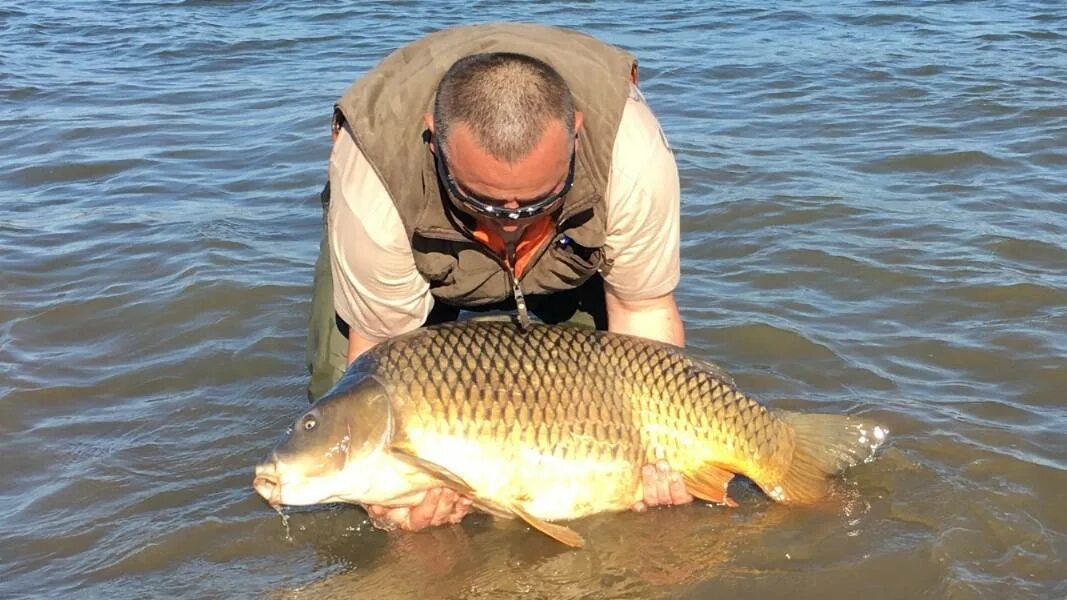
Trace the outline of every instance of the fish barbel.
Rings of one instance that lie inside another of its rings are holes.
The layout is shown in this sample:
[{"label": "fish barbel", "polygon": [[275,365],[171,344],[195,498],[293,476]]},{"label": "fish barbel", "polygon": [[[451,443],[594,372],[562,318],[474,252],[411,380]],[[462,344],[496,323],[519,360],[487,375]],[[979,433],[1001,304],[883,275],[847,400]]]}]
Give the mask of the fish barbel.
[{"label": "fish barbel", "polygon": [[580,547],[583,539],[569,527],[553,523],[601,512],[626,510],[642,499],[641,466],[663,460],[680,473],[690,494],[707,501],[733,505],[726,488],[734,474],[745,475],[778,503],[813,503],[828,494],[828,477],[871,458],[887,436],[887,429],[869,420],[846,416],[769,410],[737,390],[732,379],[716,366],[688,355],[681,348],[641,338],[569,326],[534,325],[525,333],[509,322],[469,321],[420,329],[379,344],[359,357],[335,386],[296,421],[283,441],[257,466],[253,487],[272,505],[304,505],[333,502],[391,506],[414,506],[431,487],[446,486],[473,500],[475,508],[503,517],[517,517],[566,544]]}]

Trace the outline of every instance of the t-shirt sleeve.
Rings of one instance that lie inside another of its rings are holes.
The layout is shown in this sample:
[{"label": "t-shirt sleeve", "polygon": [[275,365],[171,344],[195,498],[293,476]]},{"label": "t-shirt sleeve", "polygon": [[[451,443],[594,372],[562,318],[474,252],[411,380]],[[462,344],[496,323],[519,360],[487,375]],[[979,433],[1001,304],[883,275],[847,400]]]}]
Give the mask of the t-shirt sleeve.
[{"label": "t-shirt sleeve", "polygon": [[611,263],[604,276],[606,286],[612,294],[624,300],[642,300],[662,296],[674,290],[680,278],[679,241],[680,194],[678,173],[673,154],[655,116],[634,87],[624,109],[614,146],[612,165],[607,194],[607,233],[605,246],[606,258]]},{"label": "t-shirt sleeve", "polygon": [[415,329],[423,324],[433,305],[428,283],[417,270],[406,233],[397,211],[382,182],[347,131],[342,131],[334,145],[329,164],[331,199],[328,217],[335,310],[344,321],[361,336],[372,341],[379,341]]}]

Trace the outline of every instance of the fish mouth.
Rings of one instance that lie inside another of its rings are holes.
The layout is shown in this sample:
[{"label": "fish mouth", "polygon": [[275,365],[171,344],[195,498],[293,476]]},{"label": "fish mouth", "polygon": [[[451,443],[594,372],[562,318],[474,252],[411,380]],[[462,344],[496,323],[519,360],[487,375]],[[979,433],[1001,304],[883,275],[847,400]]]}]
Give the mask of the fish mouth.
[{"label": "fish mouth", "polygon": [[253,487],[258,494],[272,506],[276,507],[281,505],[281,491],[282,487],[277,471],[276,463],[272,462],[267,462],[257,465],[253,482]]}]

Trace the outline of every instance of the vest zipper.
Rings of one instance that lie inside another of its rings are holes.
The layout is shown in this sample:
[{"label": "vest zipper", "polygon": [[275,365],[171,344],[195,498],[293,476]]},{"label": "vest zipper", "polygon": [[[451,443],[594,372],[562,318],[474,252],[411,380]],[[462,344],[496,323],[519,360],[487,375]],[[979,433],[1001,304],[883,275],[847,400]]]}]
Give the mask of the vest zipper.
[{"label": "vest zipper", "polygon": [[520,329],[524,333],[528,332],[530,324],[528,312],[520,282],[520,278],[516,276],[514,266],[517,262],[516,251],[516,242],[514,240],[506,242],[504,252],[505,252],[504,263],[506,271],[512,286],[512,293],[515,300]]},{"label": "vest zipper", "polygon": [[537,253],[527,264],[527,269],[517,277],[512,266],[515,262],[515,250],[513,241],[506,246],[506,252],[510,258],[504,261],[513,287],[513,294],[516,304],[520,325],[523,332],[528,332],[530,324],[527,307],[521,285],[521,280],[543,256],[547,251],[549,247],[557,243],[560,233],[560,225],[562,221],[555,224],[555,231],[549,240],[544,243]]},{"label": "vest zipper", "polygon": [[[506,257],[502,258],[496,253],[474,238],[472,234],[464,227],[458,229],[463,241],[471,241],[479,251],[494,260],[505,273],[511,283],[513,296],[515,300],[520,330],[526,334],[530,328],[530,321],[523,291],[520,284],[521,278],[516,276],[513,266],[515,259],[515,247],[514,242],[508,243],[505,248]],[[535,259],[541,259],[539,254]],[[558,236],[558,224],[556,234]],[[534,264],[535,260],[529,264]]]},{"label": "vest zipper", "polygon": [[[524,294],[521,285],[521,281],[534,265],[539,262],[550,246],[558,243],[562,225],[571,215],[561,216],[560,220],[555,223],[555,230],[550,241],[544,243],[535,256],[527,263],[528,267],[521,276],[516,276],[513,266],[515,259],[515,252],[514,243],[508,243],[505,247],[505,255],[504,259],[474,238],[472,233],[468,231],[466,227],[457,227],[458,231],[440,229],[433,231],[439,239],[450,239],[454,241],[470,241],[484,254],[492,259],[500,266],[507,276],[512,286],[512,294],[516,304],[520,329],[524,333],[528,332],[530,327],[530,320]],[[423,234],[431,232],[424,230]]]}]

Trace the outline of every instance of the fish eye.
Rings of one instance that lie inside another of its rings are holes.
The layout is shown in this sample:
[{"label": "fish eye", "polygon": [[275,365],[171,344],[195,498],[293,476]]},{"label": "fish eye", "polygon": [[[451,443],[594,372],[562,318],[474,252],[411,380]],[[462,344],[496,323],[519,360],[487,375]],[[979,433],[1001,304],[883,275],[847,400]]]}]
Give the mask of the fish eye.
[{"label": "fish eye", "polygon": [[302,424],[304,431],[309,431],[313,429],[317,426],[317,422],[313,416],[308,415],[304,419]]}]

